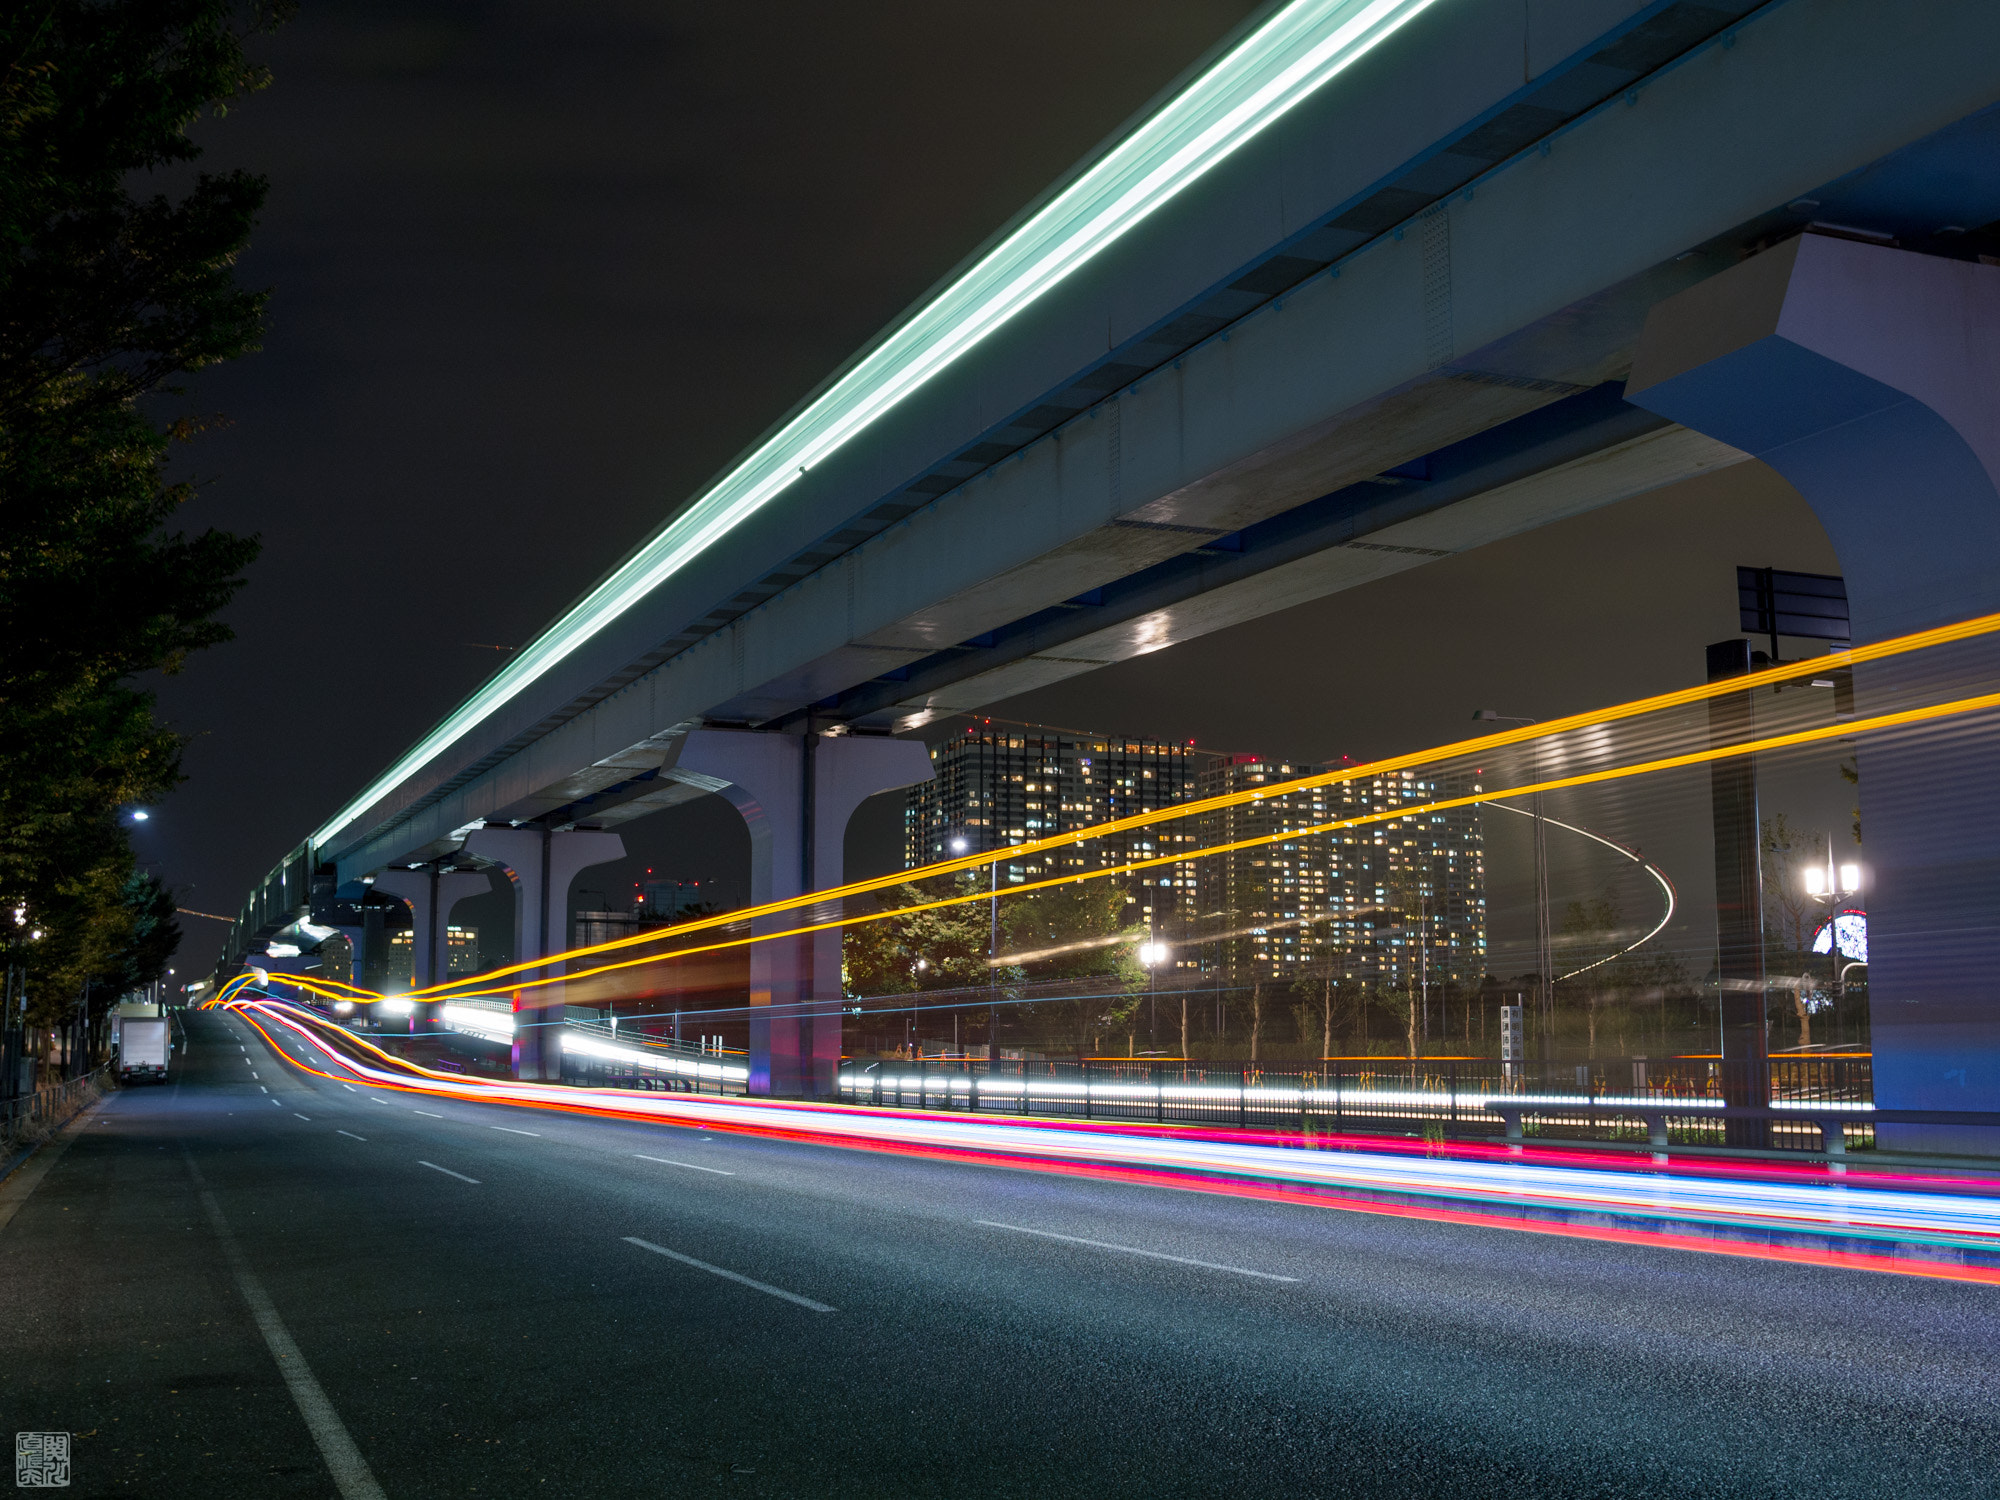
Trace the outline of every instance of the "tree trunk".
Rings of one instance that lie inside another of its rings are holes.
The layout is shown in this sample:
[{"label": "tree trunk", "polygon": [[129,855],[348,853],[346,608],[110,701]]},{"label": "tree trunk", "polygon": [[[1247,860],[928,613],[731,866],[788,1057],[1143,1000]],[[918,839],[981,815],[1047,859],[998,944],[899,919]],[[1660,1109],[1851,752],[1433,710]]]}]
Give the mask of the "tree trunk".
[{"label": "tree trunk", "polygon": [[1187,995],[1183,993],[1180,1005],[1180,1055],[1184,1064],[1189,1054],[1189,1003]]},{"label": "tree trunk", "polygon": [[1261,982],[1253,982],[1252,1003],[1252,1022],[1250,1042],[1250,1060],[1253,1064],[1258,1060],[1263,1016],[1263,998]]},{"label": "tree trunk", "polygon": [[1331,1054],[1331,1029],[1332,983],[1331,978],[1323,980],[1323,1015],[1322,1060]]},{"label": "tree trunk", "polygon": [[1418,1001],[1416,992],[1413,987],[1408,993],[1406,1006],[1407,1028],[1407,1045],[1408,1057],[1413,1063],[1419,1056],[1418,1034]]},{"label": "tree trunk", "polygon": [[1805,992],[1803,988],[1794,991],[1794,1001],[1800,1027],[1799,1047],[1806,1048],[1812,1044],[1811,1031],[1811,1013],[1807,1006]]}]

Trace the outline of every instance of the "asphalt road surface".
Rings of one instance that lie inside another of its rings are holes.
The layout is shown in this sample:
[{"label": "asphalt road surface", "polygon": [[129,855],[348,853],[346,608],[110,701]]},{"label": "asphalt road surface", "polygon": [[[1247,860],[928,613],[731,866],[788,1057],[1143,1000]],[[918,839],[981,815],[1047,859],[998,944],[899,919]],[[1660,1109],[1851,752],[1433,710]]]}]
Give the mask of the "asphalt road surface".
[{"label": "asphalt road surface", "polygon": [[1317,1208],[378,1093],[300,1075],[240,1019],[195,1015],[171,1085],[120,1092],[93,1114],[0,1232],[5,1341],[0,1387],[11,1430],[73,1432],[72,1494],[172,1496],[1121,1496],[2000,1496],[2000,1292],[1981,1287],[1403,1220]]}]

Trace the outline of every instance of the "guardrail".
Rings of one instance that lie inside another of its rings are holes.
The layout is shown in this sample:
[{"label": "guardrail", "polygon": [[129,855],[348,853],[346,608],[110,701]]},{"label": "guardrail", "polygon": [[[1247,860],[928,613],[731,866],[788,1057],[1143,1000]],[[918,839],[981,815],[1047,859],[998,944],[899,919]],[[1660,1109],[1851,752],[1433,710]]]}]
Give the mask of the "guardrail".
[{"label": "guardrail", "polygon": [[10,1172],[24,1156],[48,1139],[80,1111],[102,1095],[109,1068],[101,1067],[81,1077],[0,1102],[0,1153],[6,1157],[0,1175]]},{"label": "guardrail", "polygon": [[[1945,1123],[1874,1109],[1866,1060],[1774,1059],[1771,1094],[1765,1107],[1730,1098],[1729,1075],[1709,1059],[1623,1060],[1609,1067],[1468,1060],[1379,1059],[1331,1061],[1319,1068],[1115,1060],[848,1061],[840,1071],[840,1096],[849,1103],[1160,1123],[1204,1123],[1287,1131],[1422,1135],[1431,1138],[1502,1135],[1509,1141],[1644,1143],[1651,1146],[1731,1144],[1731,1121],[1762,1120],[1761,1142],[1772,1148],[1837,1153],[1873,1143],[1874,1123]],[[1614,1089],[1611,1076],[1630,1068],[1631,1085]],[[2000,1124],[1998,1117],[1960,1120],[1967,1124]]]}]

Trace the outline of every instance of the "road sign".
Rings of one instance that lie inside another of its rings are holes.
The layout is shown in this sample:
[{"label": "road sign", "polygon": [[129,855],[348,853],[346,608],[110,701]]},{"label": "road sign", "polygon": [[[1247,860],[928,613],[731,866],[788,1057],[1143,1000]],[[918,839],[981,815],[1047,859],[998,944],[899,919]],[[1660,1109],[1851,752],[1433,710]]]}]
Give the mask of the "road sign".
[{"label": "road sign", "polygon": [[1770,637],[1772,660],[1778,660],[1778,636],[1847,642],[1851,639],[1849,609],[1843,577],[1802,573],[1739,566],[1737,570],[1741,630]]}]

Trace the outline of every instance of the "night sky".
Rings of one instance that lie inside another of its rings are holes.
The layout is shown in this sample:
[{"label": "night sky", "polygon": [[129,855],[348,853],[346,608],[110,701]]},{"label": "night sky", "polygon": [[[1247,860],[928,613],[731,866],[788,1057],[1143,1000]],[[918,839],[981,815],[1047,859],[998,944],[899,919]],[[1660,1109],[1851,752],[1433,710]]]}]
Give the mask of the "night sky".
[{"label": "night sky", "polygon": [[[141,854],[193,909],[232,915],[252,882],[347,797],[527,640],[822,377],[1255,9],[1239,0],[1106,0],[951,7],[880,0],[863,7],[309,3],[262,49],[277,76],[271,90],[201,130],[213,165],[245,165],[271,177],[271,201],[241,274],[274,292],[265,352],[202,379],[189,400],[232,421],[190,456],[203,488],[183,523],[262,533],[266,550],[229,617],[239,636],[158,685],[165,714],[189,735],[188,780],[137,834]],[[995,714],[1307,758],[1401,750],[1460,736],[1474,706],[1541,717],[1694,681],[1705,642],[1736,632],[1733,567],[1740,562],[1837,572],[1828,542],[1800,500],[1767,472],[1746,466],[1018,699]],[[649,862],[674,875],[716,877],[741,900],[741,823],[711,798],[670,828],[632,828],[633,866],[584,883],[614,885]],[[877,867],[900,854],[899,813],[873,804],[849,839],[854,862]],[[225,928],[188,917],[179,975],[208,969]],[[1814,784],[1795,799],[1821,825],[1838,818],[1845,789]],[[491,928],[496,898],[459,910]]]}]

